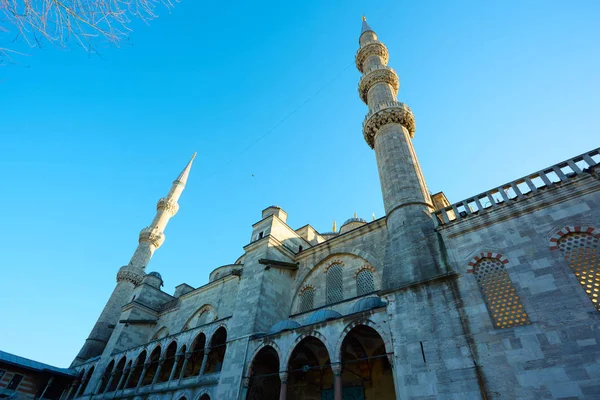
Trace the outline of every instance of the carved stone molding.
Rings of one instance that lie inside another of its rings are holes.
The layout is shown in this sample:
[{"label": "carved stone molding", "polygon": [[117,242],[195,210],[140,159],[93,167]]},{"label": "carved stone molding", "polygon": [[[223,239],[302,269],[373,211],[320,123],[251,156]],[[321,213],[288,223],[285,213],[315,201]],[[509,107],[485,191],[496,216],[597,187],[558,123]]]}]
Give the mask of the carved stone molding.
[{"label": "carved stone molding", "polygon": [[137,286],[138,285],[142,282],[143,278],[143,274],[142,274],[130,269],[125,269],[128,267],[122,267],[117,274],[117,282],[126,281],[128,281],[132,283]]},{"label": "carved stone molding", "polygon": [[179,207],[178,203],[170,201],[170,200],[166,198],[162,198],[158,201],[157,206],[157,210],[164,210],[171,213],[173,215],[175,215],[178,211]]},{"label": "carved stone molding", "polygon": [[381,127],[387,124],[393,123],[397,123],[402,125],[409,131],[411,138],[414,137],[416,126],[414,116],[409,107],[402,103],[394,101],[380,104],[379,106],[368,113],[363,123],[363,133],[365,139],[372,149],[374,146],[374,138]]},{"label": "carved stone molding", "polygon": [[332,363],[331,366],[332,371],[334,375],[341,375],[342,371],[342,364],[340,363]]},{"label": "carved stone molding", "polygon": [[383,43],[376,41],[371,41],[362,46],[357,52],[356,57],[356,64],[357,68],[361,73],[364,72],[363,65],[366,59],[372,56],[378,56],[382,58],[382,62],[385,66],[388,62],[389,58],[389,54],[387,49]]},{"label": "carved stone molding", "polygon": [[153,229],[149,227],[142,229],[139,235],[139,242],[148,242],[152,244],[157,248],[163,244],[165,237],[163,233],[159,231]]},{"label": "carved stone molding", "polygon": [[385,83],[389,84],[397,96],[400,84],[398,76],[392,68],[388,67],[380,67],[371,70],[362,75],[358,88],[359,94],[364,103],[368,105],[367,97],[369,89],[377,83]]},{"label": "carved stone molding", "polygon": [[287,383],[288,379],[288,372],[286,371],[283,371],[279,372],[279,375],[281,383]]}]

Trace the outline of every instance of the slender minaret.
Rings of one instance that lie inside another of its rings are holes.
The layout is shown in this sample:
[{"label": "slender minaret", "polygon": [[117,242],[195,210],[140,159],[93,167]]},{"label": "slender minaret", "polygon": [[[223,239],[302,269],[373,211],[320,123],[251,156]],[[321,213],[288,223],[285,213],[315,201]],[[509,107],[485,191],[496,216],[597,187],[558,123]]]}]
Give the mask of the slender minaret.
[{"label": "slender minaret", "polygon": [[386,215],[388,234],[383,276],[388,289],[427,279],[443,273],[439,255],[439,248],[431,214],[433,206],[412,142],[415,131],[415,119],[409,107],[398,101],[399,79],[394,70],[388,66],[388,50],[368,24],[364,15],[359,40],[360,47],[356,55],[356,66],[362,74],[358,88],[360,97],[368,106],[369,110],[363,122],[364,137],[368,145],[375,150]]},{"label": "slender minaret", "polygon": [[139,233],[139,244],[128,265],[121,267],[117,275],[117,284],[113,292],[84,345],[73,362],[72,367],[77,365],[92,357],[101,355],[121,314],[121,309],[131,298],[133,290],[142,280],[145,274],[144,270],[156,249],[160,247],[165,239],[164,231],[171,217],[177,213],[179,206],[177,202],[186,184],[196,152],[194,154],[188,164],[174,182],[166,197],[162,198],[158,201],[156,214],[151,224]]}]

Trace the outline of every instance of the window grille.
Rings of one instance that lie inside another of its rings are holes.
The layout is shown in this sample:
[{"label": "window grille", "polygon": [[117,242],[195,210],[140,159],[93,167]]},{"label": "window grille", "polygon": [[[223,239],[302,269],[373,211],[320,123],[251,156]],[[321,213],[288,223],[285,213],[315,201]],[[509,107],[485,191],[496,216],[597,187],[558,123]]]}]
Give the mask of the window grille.
[{"label": "window grille", "polygon": [[305,289],[303,293],[301,294],[300,299],[299,312],[303,312],[308,311],[314,308],[314,301],[315,293],[314,288],[310,287]]},{"label": "window grille", "polygon": [[505,328],[529,324],[528,316],[523,307],[510,278],[504,267],[504,265],[500,260],[493,258],[481,258],[474,267],[474,273],[485,301],[495,327],[498,328]]},{"label": "window grille", "polygon": [[586,232],[574,232],[566,235],[562,236],[558,242],[558,246],[561,252],[569,264],[573,272],[576,276],[580,284],[593,303],[596,309],[600,310],[599,294],[600,288],[600,258],[598,254],[598,245],[599,239]]},{"label": "window grille", "polygon": [[330,267],[327,272],[326,280],[326,284],[327,304],[328,304],[344,300],[343,299],[343,277],[342,268],[339,264],[335,264]]},{"label": "window grille", "polygon": [[357,296],[362,296],[374,292],[375,288],[373,274],[370,270],[365,269],[359,272],[356,277]]}]

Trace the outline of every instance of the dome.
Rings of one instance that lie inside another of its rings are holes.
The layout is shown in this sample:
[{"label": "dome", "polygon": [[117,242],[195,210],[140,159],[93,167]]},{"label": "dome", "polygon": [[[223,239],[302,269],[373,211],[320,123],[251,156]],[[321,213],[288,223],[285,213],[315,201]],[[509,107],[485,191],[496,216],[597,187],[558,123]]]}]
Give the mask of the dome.
[{"label": "dome", "polygon": [[367,221],[361,218],[355,217],[354,217],[345,221],[342,226],[346,225],[353,222],[365,223],[366,225]]},{"label": "dome", "polygon": [[146,275],[151,276],[157,277],[157,278],[162,280],[162,277],[160,273],[155,271],[151,272]]},{"label": "dome", "polygon": [[307,319],[306,324],[307,325],[315,324],[321,322],[342,317],[341,314],[333,310],[328,309],[324,309],[315,312]]},{"label": "dome", "polygon": [[359,300],[353,305],[349,313],[352,314],[360,312],[365,311],[384,306],[387,304],[378,297],[368,297]]},{"label": "dome", "polygon": [[273,334],[289,330],[292,330],[297,328],[301,326],[299,323],[291,320],[281,320],[272,326],[269,330],[268,334]]}]

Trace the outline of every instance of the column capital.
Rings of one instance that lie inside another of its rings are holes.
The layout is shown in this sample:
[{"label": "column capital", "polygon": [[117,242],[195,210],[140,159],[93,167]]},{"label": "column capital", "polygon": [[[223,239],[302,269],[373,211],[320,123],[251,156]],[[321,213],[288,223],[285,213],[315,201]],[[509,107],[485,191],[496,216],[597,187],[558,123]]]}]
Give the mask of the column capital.
[{"label": "column capital", "polygon": [[188,360],[191,358],[192,354],[191,352],[186,352],[185,355],[185,359]]},{"label": "column capital", "polygon": [[342,371],[342,364],[340,363],[333,363],[332,365],[331,363],[331,368],[335,376],[337,376],[341,375]]},{"label": "column capital", "polygon": [[242,384],[244,388],[248,388],[249,386],[250,378],[248,377],[244,377],[242,380]]},{"label": "column capital", "polygon": [[288,371],[280,371],[279,374],[280,379],[281,383],[287,383],[289,374]]}]

